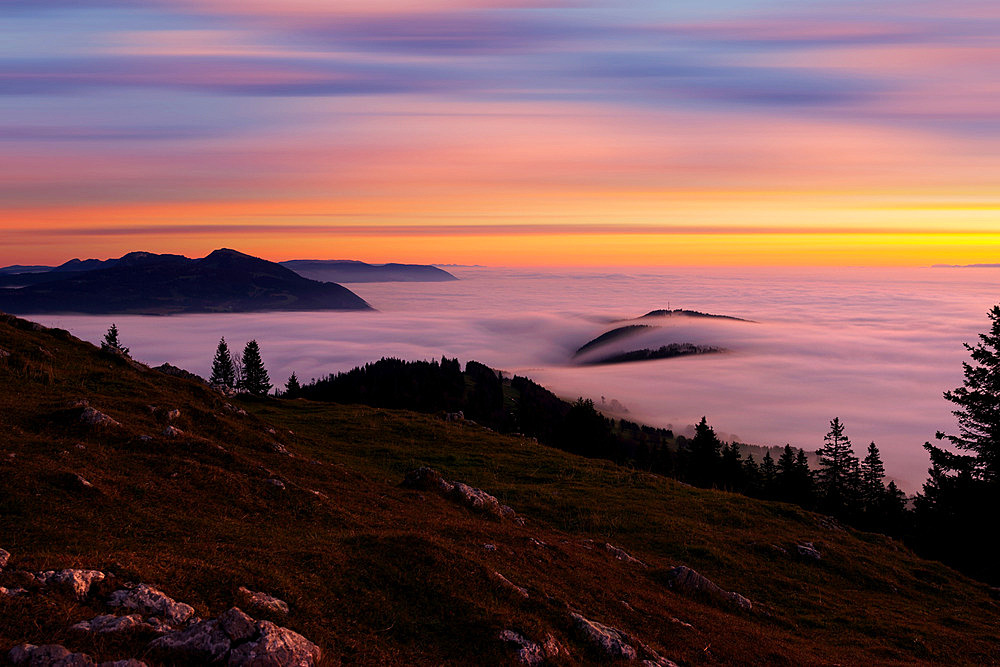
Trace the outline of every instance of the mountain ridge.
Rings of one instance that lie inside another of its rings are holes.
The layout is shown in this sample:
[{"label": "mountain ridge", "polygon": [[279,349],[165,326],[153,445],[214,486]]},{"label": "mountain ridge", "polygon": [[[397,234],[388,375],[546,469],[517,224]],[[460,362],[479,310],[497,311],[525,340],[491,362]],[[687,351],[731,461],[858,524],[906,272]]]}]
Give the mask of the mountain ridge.
[{"label": "mountain ridge", "polygon": [[132,252],[114,260],[87,260],[79,264],[98,261],[97,268],[79,271],[73,260],[63,265],[68,270],[45,273],[45,280],[19,288],[0,289],[0,310],[19,313],[150,314],[324,310],[368,310],[372,307],[351,291],[337,284],[310,280],[278,264],[229,249],[219,249],[202,258],[192,259],[179,255]]}]

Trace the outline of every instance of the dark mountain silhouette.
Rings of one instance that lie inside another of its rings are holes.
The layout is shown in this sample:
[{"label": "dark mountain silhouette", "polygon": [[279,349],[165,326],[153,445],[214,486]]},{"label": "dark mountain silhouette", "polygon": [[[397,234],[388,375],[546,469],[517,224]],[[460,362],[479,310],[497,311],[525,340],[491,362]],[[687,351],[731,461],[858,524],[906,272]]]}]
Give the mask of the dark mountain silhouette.
[{"label": "dark mountain silhouette", "polygon": [[438,282],[458,280],[455,276],[434,266],[393,263],[375,265],[353,260],[289,260],[279,263],[307,278],[341,283],[347,282]]},{"label": "dark mountain silhouette", "polygon": [[[220,249],[199,260],[177,255],[134,252],[113,260],[70,261],[44,275],[53,279],[16,289],[0,289],[0,310],[16,313],[89,313],[171,314],[176,313],[370,309],[369,305],[354,293],[338,284],[310,280],[278,264],[227,249]],[[80,266],[97,267],[79,271]]]}]

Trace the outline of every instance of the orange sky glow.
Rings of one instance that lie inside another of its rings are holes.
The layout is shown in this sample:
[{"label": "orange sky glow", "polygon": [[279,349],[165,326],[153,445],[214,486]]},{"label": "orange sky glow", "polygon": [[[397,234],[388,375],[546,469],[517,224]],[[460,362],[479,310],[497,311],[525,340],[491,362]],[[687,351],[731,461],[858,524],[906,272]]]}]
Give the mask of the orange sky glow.
[{"label": "orange sky glow", "polygon": [[613,4],[482,0],[254,3],[161,1],[127,12],[99,3],[92,9],[42,2],[0,11],[18,35],[0,54],[0,264],[57,264],[74,257],[113,257],[135,250],[201,255],[228,246],[270,259],[347,258],[367,261],[507,265],[850,265],[911,266],[1000,262],[1000,87],[998,83],[1000,8],[974,0],[961,0],[955,7],[922,2],[841,3],[821,1],[795,9],[774,2],[731,0],[710,11],[669,9],[643,1],[626,10]]}]

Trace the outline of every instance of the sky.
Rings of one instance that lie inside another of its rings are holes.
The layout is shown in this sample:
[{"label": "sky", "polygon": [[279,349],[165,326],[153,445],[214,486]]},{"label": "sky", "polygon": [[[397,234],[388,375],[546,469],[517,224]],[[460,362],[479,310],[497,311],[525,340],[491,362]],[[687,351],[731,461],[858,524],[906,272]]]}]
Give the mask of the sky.
[{"label": "sky", "polygon": [[7,0],[0,5],[0,264],[58,263],[73,257],[108,257],[139,249],[201,256],[218,247],[231,247],[271,259],[322,258],[502,265],[918,265],[1000,262],[1000,3],[989,1],[720,0],[715,2],[504,0]]}]

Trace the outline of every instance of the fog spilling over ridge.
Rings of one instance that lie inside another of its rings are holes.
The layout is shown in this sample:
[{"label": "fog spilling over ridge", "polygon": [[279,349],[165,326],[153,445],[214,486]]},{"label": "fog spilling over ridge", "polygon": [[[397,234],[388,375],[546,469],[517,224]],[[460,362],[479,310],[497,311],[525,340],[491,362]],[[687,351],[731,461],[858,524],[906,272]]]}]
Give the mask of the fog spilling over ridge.
[{"label": "fog spilling over ridge", "polygon": [[[928,461],[920,445],[940,429],[953,430],[953,419],[941,393],[962,383],[963,346],[986,327],[986,310],[997,301],[997,272],[989,269],[838,270],[700,269],[545,270],[466,268],[451,270],[461,281],[437,283],[376,283],[351,286],[378,312],[270,313],[160,317],[126,316],[40,316],[34,319],[97,342],[113,320],[136,358],[150,364],[169,362],[207,376],[217,339],[223,335],[235,350],[251,338],[258,340],[273,383],[282,385],[292,370],[305,380],[388,356],[415,359],[458,357],[528,376],[569,399],[581,396],[623,403],[632,419],[680,428],[705,416],[720,431],[754,444],[791,444],[813,450],[821,445],[830,418],[841,417],[858,453],[873,439],[881,447],[888,471],[912,491],[924,479]],[[602,366],[576,365],[572,354],[587,341],[649,311],[670,307],[741,317],[754,322],[682,317],[641,320],[656,327],[610,343],[607,350],[618,352],[682,342],[724,348],[725,353]]]}]

